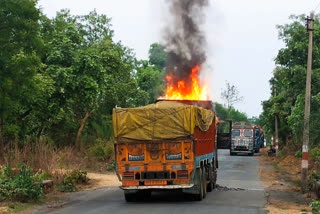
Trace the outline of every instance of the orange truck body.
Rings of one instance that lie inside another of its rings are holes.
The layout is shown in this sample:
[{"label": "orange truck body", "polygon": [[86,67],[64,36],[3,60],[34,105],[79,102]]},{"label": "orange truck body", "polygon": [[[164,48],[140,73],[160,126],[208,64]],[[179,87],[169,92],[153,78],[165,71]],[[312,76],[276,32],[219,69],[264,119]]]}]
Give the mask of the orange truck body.
[{"label": "orange truck body", "polygon": [[[129,194],[147,190],[181,189],[184,192],[198,195],[203,193],[200,188],[204,188],[203,186],[211,185],[211,187],[215,185],[216,175],[217,156],[216,143],[216,128],[217,122],[215,116],[214,120],[207,131],[202,131],[197,127],[195,127],[194,134],[182,139],[169,139],[157,141],[152,141],[122,142],[117,142],[115,145],[117,172],[118,177],[122,183],[121,187],[125,192],[126,200]],[[213,106],[211,101],[190,101],[180,100],[183,104],[194,105],[208,109],[213,110]],[[205,179],[205,184],[200,183]]]}]

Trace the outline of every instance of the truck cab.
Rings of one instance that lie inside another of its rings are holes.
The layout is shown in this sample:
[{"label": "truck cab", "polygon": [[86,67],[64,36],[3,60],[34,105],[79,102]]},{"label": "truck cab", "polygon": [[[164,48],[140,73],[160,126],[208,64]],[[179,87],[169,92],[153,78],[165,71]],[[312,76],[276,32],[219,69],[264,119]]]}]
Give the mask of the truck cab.
[{"label": "truck cab", "polygon": [[235,155],[239,153],[244,153],[253,156],[253,155],[255,151],[255,129],[250,123],[242,122],[236,122],[232,127],[232,138],[231,142],[230,155]]}]

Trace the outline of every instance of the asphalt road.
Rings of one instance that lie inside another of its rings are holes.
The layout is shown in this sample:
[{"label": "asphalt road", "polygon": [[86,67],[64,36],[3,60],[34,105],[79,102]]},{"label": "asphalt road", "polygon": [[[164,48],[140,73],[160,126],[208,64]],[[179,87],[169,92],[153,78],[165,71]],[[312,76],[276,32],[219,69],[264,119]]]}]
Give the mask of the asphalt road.
[{"label": "asphalt road", "polygon": [[259,164],[254,157],[244,156],[229,156],[229,150],[219,150],[218,188],[215,191],[208,193],[206,198],[199,202],[184,199],[182,194],[178,192],[174,192],[152,193],[152,197],[148,201],[127,203],[124,199],[123,192],[118,188],[103,188],[91,191],[73,193],[70,200],[56,207],[50,208],[44,206],[33,213],[40,214],[44,213],[57,214],[82,214],[86,213],[95,214],[142,214],[146,213],[151,214],[187,214],[191,213],[202,214],[208,213],[237,214],[256,214],[265,213],[264,206],[267,202],[264,190],[258,176]]}]

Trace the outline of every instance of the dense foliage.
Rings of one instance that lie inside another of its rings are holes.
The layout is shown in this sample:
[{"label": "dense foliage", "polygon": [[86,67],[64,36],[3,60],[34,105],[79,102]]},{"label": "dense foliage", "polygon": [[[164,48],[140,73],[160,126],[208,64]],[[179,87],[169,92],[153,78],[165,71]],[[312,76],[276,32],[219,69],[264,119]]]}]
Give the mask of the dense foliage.
[{"label": "dense foliage", "polygon": [[131,50],[119,42],[114,41],[111,26],[111,19],[104,15],[99,15],[95,11],[83,16],[72,16],[68,10],[62,10],[52,19],[47,18],[36,6],[36,1],[30,0],[3,0],[0,12],[0,136],[0,148],[14,141],[36,140],[45,139],[58,145],[74,145],[79,146],[81,140],[85,139],[89,142],[94,142],[98,138],[108,139],[111,135],[111,115],[113,107],[133,107],[147,104],[154,101],[163,88],[162,77],[165,53],[163,48],[157,44],[150,45],[150,61],[138,61]]},{"label": "dense foliage", "polygon": [[79,170],[74,170],[65,175],[65,176],[62,183],[58,186],[59,190],[62,192],[72,192],[77,190],[76,184],[87,184],[89,180],[89,179],[87,176],[87,172]]},{"label": "dense foliage", "polygon": [[[271,98],[263,102],[263,112],[259,120],[264,124],[264,129],[270,136],[274,134],[274,118],[277,117],[279,122],[279,134],[280,146],[287,145],[292,145],[299,149],[302,143],[305,91],[306,70],[308,43],[308,33],[305,26],[305,15],[299,16],[291,16],[292,23],[278,26],[280,39],[285,43],[285,47],[280,49],[275,59],[276,65],[271,81],[270,79],[271,91]],[[320,134],[319,130],[320,124],[320,28],[319,15],[315,20],[313,58],[311,110],[310,133],[310,140],[311,146],[317,145],[320,139]]]},{"label": "dense foliage", "polygon": [[[108,141],[112,135],[111,115],[113,107],[134,107],[148,104],[153,102],[164,92],[164,72],[166,65],[167,53],[162,45],[155,43],[150,45],[148,60],[137,60],[131,49],[118,42],[114,42],[111,19],[105,15],[101,15],[94,11],[82,16],[74,16],[67,10],[62,10],[52,19],[45,16],[37,7],[37,2],[33,0],[3,0],[0,12],[0,82],[0,150],[5,146],[10,146],[13,142],[17,143],[44,141],[56,146],[74,145],[79,148],[82,144],[88,146],[90,155],[94,156],[102,160],[108,160],[112,151]],[[247,121],[246,115],[232,108],[227,109],[217,103],[216,108],[218,114],[221,119],[231,119],[237,121]]]},{"label": "dense foliage", "polygon": [[228,108],[223,106],[222,104],[216,103],[215,104],[215,108],[217,115],[218,116],[220,120],[231,120],[234,122],[240,122],[244,121],[245,122],[249,121],[249,120],[246,114],[239,111],[232,107]]},{"label": "dense foliage", "polygon": [[41,180],[38,179],[36,175],[32,172],[31,168],[27,167],[26,165],[22,164],[19,168],[18,172],[13,171],[10,167],[3,168],[0,172],[0,201],[5,200],[10,200],[23,202],[34,201],[39,200],[43,195]]}]

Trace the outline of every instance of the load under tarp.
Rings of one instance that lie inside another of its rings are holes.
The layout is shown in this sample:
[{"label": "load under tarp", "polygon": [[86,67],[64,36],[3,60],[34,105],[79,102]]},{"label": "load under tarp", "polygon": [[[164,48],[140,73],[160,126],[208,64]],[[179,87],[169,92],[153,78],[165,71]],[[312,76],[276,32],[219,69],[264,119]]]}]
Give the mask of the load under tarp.
[{"label": "load under tarp", "polygon": [[207,131],[212,123],[214,118],[214,112],[200,107],[169,101],[163,101],[152,104],[143,107],[131,108],[113,109],[113,128],[116,141],[126,142],[135,141],[146,141],[171,139],[186,137],[194,134],[194,129],[197,125],[201,131]]}]

